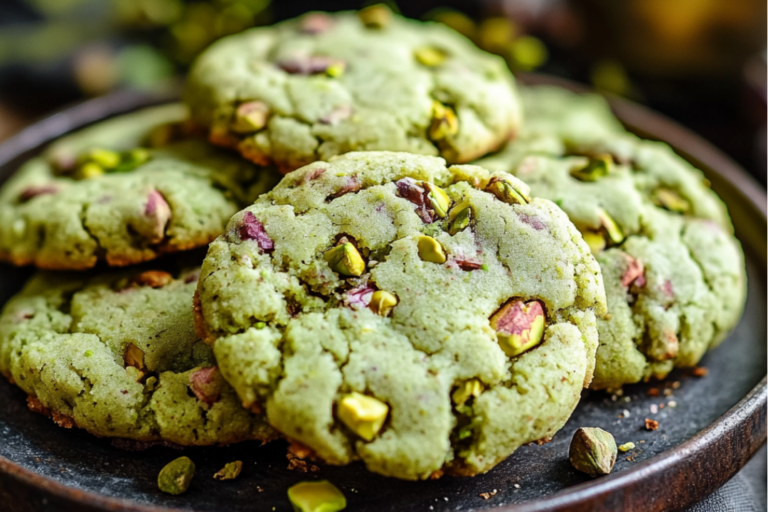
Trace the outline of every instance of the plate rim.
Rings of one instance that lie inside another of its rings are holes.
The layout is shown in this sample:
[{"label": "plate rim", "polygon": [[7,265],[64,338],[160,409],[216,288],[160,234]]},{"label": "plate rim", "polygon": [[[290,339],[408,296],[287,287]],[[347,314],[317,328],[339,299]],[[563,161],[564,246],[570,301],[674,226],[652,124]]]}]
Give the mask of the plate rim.
[{"label": "plate rim", "polygon": [[[487,512],[520,512],[592,510],[666,510],[683,508],[711,494],[740,470],[766,440],[766,413],[768,398],[768,375],[735,405],[711,424],[686,441],[627,470],[595,480],[576,485],[548,496],[519,504],[478,509]],[[767,198],[765,192],[755,179],[709,142],[661,114],[622,98],[608,96],[608,100],[613,110],[630,130],[653,134],[663,130],[665,141],[687,159],[728,181],[759,214],[758,222],[766,223]],[[65,108],[41,119],[0,144],[0,169],[18,165],[36,151],[58,137],[94,122],[142,108],[178,100],[178,89],[172,88],[152,93],[127,90],[114,93]],[[190,510],[142,504],[126,499],[110,497],[68,486],[34,472],[0,455],[0,473],[20,484],[42,490],[53,497],[94,510],[122,512],[181,512]],[[519,73],[516,77],[525,85],[556,85],[580,92],[590,92],[589,88],[566,79],[534,73]],[[708,476],[704,485],[690,486],[668,485],[672,474],[696,474],[703,477],[705,471]],[[645,501],[638,502],[639,494],[654,496],[652,507]],[[765,266],[766,255],[763,250],[758,257]],[[740,450],[732,450],[733,443],[739,443]],[[718,462],[717,468],[711,467],[714,457]],[[741,439],[732,439],[740,429]]]}]

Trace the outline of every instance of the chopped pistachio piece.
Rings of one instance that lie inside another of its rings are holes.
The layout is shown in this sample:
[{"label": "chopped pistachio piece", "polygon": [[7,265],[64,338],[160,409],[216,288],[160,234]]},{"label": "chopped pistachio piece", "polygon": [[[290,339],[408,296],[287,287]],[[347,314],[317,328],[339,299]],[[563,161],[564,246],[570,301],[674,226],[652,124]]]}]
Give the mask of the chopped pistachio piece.
[{"label": "chopped pistachio piece", "polygon": [[524,195],[522,191],[515,189],[509,181],[494,176],[484,190],[493,194],[500,200],[510,205],[519,204],[526,204],[531,200]]},{"label": "chopped pistachio piece", "polygon": [[429,131],[429,136],[431,140],[437,141],[442,140],[458,133],[458,120],[453,109],[435,100],[432,105],[432,122]]},{"label": "chopped pistachio piece", "polygon": [[324,258],[328,263],[332,270],[344,276],[360,276],[365,270],[365,262],[360,254],[353,244],[346,240],[337,246],[325,252]]},{"label": "chopped pistachio piece", "polygon": [[574,468],[593,477],[609,474],[614,466],[617,455],[617,449],[614,438],[610,433],[598,428],[579,428],[575,433],[570,444],[569,459]]},{"label": "chopped pistachio piece", "polygon": [[255,132],[261,129],[266,125],[269,108],[265,103],[258,101],[251,101],[239,105],[236,110],[234,120],[231,129],[236,132],[245,134]]},{"label": "chopped pistachio piece", "polygon": [[214,475],[214,479],[221,480],[232,480],[238,477],[242,470],[243,465],[242,461],[233,461],[235,462],[228,463]]},{"label": "chopped pistachio piece", "polygon": [[325,72],[327,76],[332,77],[339,77],[343,75],[345,71],[346,67],[346,63],[343,61],[336,61],[331,64],[326,68]]},{"label": "chopped pistachio piece", "polygon": [[427,191],[427,197],[437,216],[441,218],[445,218],[452,203],[450,198],[443,189],[429,182],[423,182],[423,186]]},{"label": "chopped pistachio piece", "polygon": [[78,168],[76,175],[77,179],[90,179],[97,178],[101,176],[105,173],[105,169],[96,163],[92,162],[86,162]]},{"label": "chopped pistachio piece", "polygon": [[454,391],[451,396],[454,403],[458,406],[460,406],[467,402],[470,398],[479,396],[485,388],[478,378],[473,378],[461,383]]},{"label": "chopped pistachio piece", "polygon": [[615,244],[619,244],[624,241],[625,236],[621,228],[611,216],[603,210],[600,210],[599,217],[602,225],[605,229],[611,242]]},{"label": "chopped pistachio piece", "polygon": [[602,233],[597,232],[593,231],[585,231],[582,235],[584,240],[589,247],[594,256],[606,248],[606,242],[604,237]]},{"label": "chopped pistachio piece", "polygon": [[346,508],[346,499],[340,490],[328,481],[323,480],[314,482],[302,482],[293,486],[288,489],[288,497],[296,512],[335,512],[340,511]]},{"label": "chopped pistachio piece", "polygon": [[414,51],[414,55],[417,61],[421,64],[428,67],[436,67],[441,65],[445,62],[447,55],[445,51],[431,46],[419,47]]},{"label": "chopped pistachio piece", "polygon": [[654,201],[660,206],[670,211],[678,213],[684,214],[690,211],[690,205],[688,201],[684,199],[676,192],[667,188],[658,188],[654,194]]},{"label": "chopped pistachio piece", "polygon": [[632,442],[628,442],[618,446],[619,451],[625,452],[629,451],[635,448],[635,444]]},{"label": "chopped pistachio piece", "polygon": [[136,168],[150,160],[151,156],[148,150],[143,148],[135,148],[124,154],[120,163],[114,170],[113,172],[127,172]]},{"label": "chopped pistachio piece", "polygon": [[589,158],[588,163],[583,166],[571,170],[570,175],[581,181],[592,182],[596,181],[606,176],[610,173],[613,163],[613,159],[611,155],[607,154],[603,154]]},{"label": "chopped pistachio piece", "polygon": [[450,221],[448,225],[448,233],[453,236],[467,227],[471,220],[472,210],[468,202],[465,201],[457,205],[450,213]]},{"label": "chopped pistachio piece", "polygon": [[358,14],[360,20],[367,28],[378,29],[385,28],[391,21],[392,13],[388,6],[384,4],[376,4],[367,7],[359,11]]},{"label": "chopped pistachio piece", "polygon": [[546,321],[543,305],[540,301],[534,300],[526,303],[522,299],[516,298],[509,301],[490,317],[490,325],[496,331],[499,345],[508,356],[513,357],[521,354],[539,344],[542,340]]},{"label": "chopped pistachio piece", "polygon": [[337,413],[339,418],[348,428],[367,441],[372,441],[381,429],[387,416],[389,409],[388,405],[374,398],[355,392],[342,397],[337,406]]},{"label": "chopped pistachio piece", "polygon": [[435,263],[444,263],[447,258],[442,246],[436,239],[428,236],[419,236],[417,244],[419,256],[422,260]]},{"label": "chopped pistachio piece", "polygon": [[160,472],[158,476],[158,487],[161,491],[169,494],[176,495],[183,493],[188,489],[195,472],[195,465],[192,460],[185,456],[174,460],[165,466]]},{"label": "chopped pistachio piece", "polygon": [[368,306],[373,312],[384,317],[388,316],[392,309],[397,305],[398,301],[397,297],[393,294],[389,292],[381,290],[379,290],[372,293],[371,300]]},{"label": "chopped pistachio piece", "polygon": [[83,156],[83,162],[92,162],[97,164],[104,169],[111,169],[117,166],[121,160],[120,154],[114,151],[101,148],[95,148],[86,152]]}]

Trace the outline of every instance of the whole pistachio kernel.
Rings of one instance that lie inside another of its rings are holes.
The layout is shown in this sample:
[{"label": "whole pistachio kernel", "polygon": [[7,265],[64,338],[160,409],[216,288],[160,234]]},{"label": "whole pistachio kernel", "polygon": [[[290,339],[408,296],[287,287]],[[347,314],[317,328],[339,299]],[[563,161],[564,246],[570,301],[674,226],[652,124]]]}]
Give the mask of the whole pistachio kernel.
[{"label": "whole pistachio kernel", "polygon": [[586,231],[582,233],[582,237],[589,247],[594,256],[606,248],[606,242],[604,237],[602,233],[597,232],[593,231]]},{"label": "whole pistachio kernel", "polygon": [[355,392],[346,395],[340,399],[337,405],[337,414],[340,420],[351,430],[366,441],[372,441],[381,429],[385,421],[389,411],[388,405],[374,398]]},{"label": "whole pistachio kernel", "polygon": [[609,474],[614,466],[617,455],[617,449],[615,441],[611,434],[599,428],[584,427],[577,430],[572,438],[569,451],[569,459],[574,468],[593,477]]},{"label": "whole pistachio kernel", "polygon": [[448,224],[448,232],[452,236],[465,229],[469,224],[471,220],[472,210],[467,200],[456,206],[450,213],[450,220]]},{"label": "whole pistachio kernel", "polygon": [[452,201],[443,189],[429,182],[424,181],[423,185],[427,192],[427,197],[437,216],[441,218],[446,217],[452,203]]},{"label": "whole pistachio kernel", "polygon": [[660,206],[670,211],[678,213],[684,214],[690,211],[690,203],[674,191],[666,188],[658,188],[654,194],[654,202]]},{"label": "whole pistachio kernel", "polygon": [[163,492],[174,495],[182,494],[188,489],[195,472],[195,465],[192,460],[185,456],[174,460],[165,466],[160,472],[158,476],[158,488]]},{"label": "whole pistachio kernel", "polygon": [[365,262],[359,252],[351,242],[343,241],[339,245],[325,252],[324,257],[328,263],[332,270],[343,276],[361,276],[365,270]]},{"label": "whole pistachio kernel", "polygon": [[508,356],[513,357],[521,354],[537,345],[542,341],[546,320],[543,306],[541,302],[536,300],[526,302],[516,297],[505,304],[490,317],[490,325],[496,332],[499,345]]},{"label": "whole pistachio kernel", "polygon": [[459,128],[458,121],[454,111],[449,107],[437,101],[433,101],[432,108],[432,121],[429,130],[429,136],[431,140],[437,141],[445,139],[457,133]]},{"label": "whole pistachio kernel", "polygon": [[332,484],[325,480],[311,482],[302,482],[293,486],[288,489],[288,497],[296,512],[337,512],[346,508],[346,499],[342,492]]},{"label": "whole pistachio kernel", "polygon": [[594,157],[590,157],[588,163],[584,165],[571,170],[570,175],[581,181],[590,182],[596,181],[608,175],[612,169],[613,159],[611,155],[607,154],[602,154]]},{"label": "whole pistachio kernel", "polygon": [[485,191],[493,194],[500,200],[510,205],[519,204],[526,204],[531,200],[523,194],[523,192],[517,189],[508,181],[501,178],[495,177],[490,180],[488,185],[486,186]]},{"label": "whole pistachio kernel", "polygon": [[371,300],[368,306],[374,313],[385,317],[389,315],[392,310],[398,303],[397,297],[391,293],[383,290],[379,290],[372,293]]},{"label": "whole pistachio kernel", "polygon": [[418,237],[417,245],[420,258],[425,261],[435,263],[444,263],[447,258],[442,246],[437,240],[431,237],[423,235]]},{"label": "whole pistachio kernel", "polygon": [[625,238],[623,231],[613,218],[605,211],[601,210],[599,214],[599,219],[611,242],[615,244],[620,244]]},{"label": "whole pistachio kernel", "polygon": [[437,67],[443,64],[447,58],[447,53],[441,49],[430,46],[424,46],[414,50],[414,56],[419,63],[427,67]]},{"label": "whole pistachio kernel", "polygon": [[233,122],[231,128],[234,132],[245,134],[255,132],[261,129],[266,125],[269,108],[265,103],[258,101],[251,101],[240,104],[236,109]]},{"label": "whole pistachio kernel", "polygon": [[386,27],[391,21],[392,17],[392,13],[388,6],[381,4],[375,4],[362,9],[358,12],[358,16],[361,21],[367,28],[376,29],[381,29]]},{"label": "whole pistachio kernel", "polygon": [[461,383],[454,391],[451,396],[453,402],[458,406],[460,406],[467,402],[470,398],[479,396],[485,388],[478,378],[473,378]]}]

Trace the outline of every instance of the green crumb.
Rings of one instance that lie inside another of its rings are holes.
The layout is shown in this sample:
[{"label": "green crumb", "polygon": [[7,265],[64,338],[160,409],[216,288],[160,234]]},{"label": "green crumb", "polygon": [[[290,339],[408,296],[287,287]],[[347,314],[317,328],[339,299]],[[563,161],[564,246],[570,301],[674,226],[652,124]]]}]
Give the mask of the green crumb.
[{"label": "green crumb", "polygon": [[315,482],[301,482],[288,489],[288,497],[296,512],[335,512],[340,511],[346,508],[346,498],[340,490],[328,481],[323,480]]},{"label": "green crumb", "polygon": [[619,446],[618,449],[623,452],[626,452],[635,448],[635,444],[632,442],[628,442]]},{"label": "green crumb", "polygon": [[158,488],[163,492],[174,495],[178,495],[183,493],[188,489],[195,472],[195,465],[190,458],[184,456],[177,459],[166,465],[160,472],[158,476]]},{"label": "green crumb", "polygon": [[84,354],[85,357],[92,357],[93,355],[93,351],[91,350],[86,350]]},{"label": "green crumb", "polygon": [[233,461],[235,462],[228,463],[214,475],[214,479],[221,480],[233,480],[239,476],[242,470],[243,465],[242,461]]},{"label": "green crumb", "polygon": [[480,268],[482,270],[486,272],[490,270],[489,269],[488,265],[484,264],[482,264]]},{"label": "green crumb", "polygon": [[257,322],[255,325],[256,329],[262,329],[266,327],[266,323],[264,322]]}]

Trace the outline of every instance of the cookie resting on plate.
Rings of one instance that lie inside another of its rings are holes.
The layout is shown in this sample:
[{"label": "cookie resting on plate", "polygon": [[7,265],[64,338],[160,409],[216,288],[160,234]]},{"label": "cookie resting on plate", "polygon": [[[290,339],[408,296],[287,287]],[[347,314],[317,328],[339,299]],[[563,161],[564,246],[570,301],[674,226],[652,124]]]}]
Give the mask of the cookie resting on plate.
[{"label": "cookie resting on plate", "polygon": [[219,40],[201,54],[190,70],[184,95],[194,120],[208,129],[212,143],[237,149],[244,157],[263,165],[274,163],[285,172],[347,152],[381,150],[441,156],[453,163],[467,162],[501,146],[516,134],[520,121],[520,108],[514,79],[501,58],[479,50],[470,41],[442,24],[407,20],[380,6],[359,12],[313,13],[269,27],[254,28]]},{"label": "cookie resting on plate", "polygon": [[674,153],[666,144],[639,139],[625,131],[599,96],[575,94],[559,88],[542,87],[523,90],[527,124],[519,139],[500,152],[476,162],[490,169],[512,173],[530,185],[533,194],[556,202],[581,231],[601,264],[608,302],[608,316],[597,319],[600,343],[592,388],[618,390],[623,385],[665,376],[675,367],[694,367],[708,349],[717,346],[740,319],[746,296],[745,260],[725,207],[700,172]]},{"label": "cookie resting on plate", "polygon": [[468,476],[488,471],[524,443],[551,437],[567,420],[592,377],[597,338],[595,318],[606,310],[600,269],[578,231],[554,203],[528,195],[528,187],[512,176],[465,165],[446,167],[444,159],[401,153],[348,153],[329,162],[317,162],[287,175],[275,189],[232,218],[225,233],[211,244],[201,272],[196,298],[197,329],[213,347],[220,369],[246,405],[261,411],[278,432],[331,464],[345,464],[360,458],[371,471],[405,479],[422,479],[448,472]]},{"label": "cookie resting on plate", "polygon": [[25,163],[0,190],[0,258],[18,265],[32,264],[45,269],[78,270],[93,267],[99,260],[115,267],[155,259],[160,254],[189,249],[207,244],[222,232],[228,218],[278,181],[279,172],[258,167],[210,146],[203,140],[184,135],[181,122],[187,115],[184,106],[174,104],[142,110],[104,121],[56,141],[44,154]]}]

